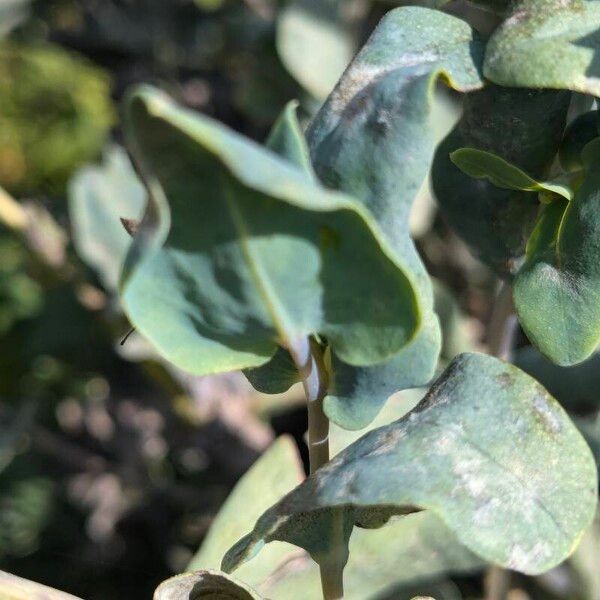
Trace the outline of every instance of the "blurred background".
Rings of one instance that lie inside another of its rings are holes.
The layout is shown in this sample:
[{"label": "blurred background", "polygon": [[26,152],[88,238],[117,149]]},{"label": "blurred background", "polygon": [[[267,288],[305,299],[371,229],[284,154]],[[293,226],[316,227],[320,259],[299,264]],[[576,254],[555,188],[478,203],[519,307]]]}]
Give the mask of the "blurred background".
[{"label": "blurred background", "polygon": [[[261,142],[286,101],[298,97],[304,122],[314,114],[355,52],[382,15],[400,2],[371,0],[0,0],[0,568],[92,600],[150,598],[157,583],[188,566],[232,487],[279,434],[290,434],[303,460],[306,420],[301,389],[275,397],[255,393],[240,373],[204,378],[190,377],[161,361],[138,334],[127,336],[129,329],[114,288],[128,240],[118,217],[137,218],[146,196],[124,151],[118,106],[127,87],[138,82],[153,82],[190,107],[208,114]],[[496,278],[473,258],[439,218],[426,181],[415,204],[410,227],[435,282],[437,307],[443,322],[445,338],[441,366],[460,351],[481,348],[497,284]],[[600,448],[600,361],[596,358],[569,371],[549,365],[519,338],[517,361],[538,377],[569,408],[597,453]],[[600,600],[600,532],[591,530],[575,559],[537,580],[516,579],[514,600],[538,599]],[[405,557],[403,586],[442,581],[435,598],[451,600],[481,595],[481,566],[438,570],[428,577]],[[460,99],[440,88],[434,122],[438,140],[446,134],[460,115]],[[494,17],[462,2],[449,2],[443,9],[466,17],[484,33],[494,26]],[[420,392],[409,392],[394,399],[399,412],[405,411]],[[400,590],[384,597],[403,599],[408,592]],[[427,562],[419,547],[412,559]]]}]

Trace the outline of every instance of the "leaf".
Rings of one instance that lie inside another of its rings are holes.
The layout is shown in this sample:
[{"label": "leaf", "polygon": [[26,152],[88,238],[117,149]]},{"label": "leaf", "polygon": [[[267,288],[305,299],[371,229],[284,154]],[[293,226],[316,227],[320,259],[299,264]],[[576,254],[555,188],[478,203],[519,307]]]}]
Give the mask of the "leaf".
[{"label": "leaf", "polygon": [[262,600],[261,596],[242,583],[218,571],[198,571],[193,573],[180,575],[168,579],[159,585],[153,596],[153,600],[186,600],[206,597],[212,600]]},{"label": "leaf", "polygon": [[278,539],[302,546],[318,561],[327,533],[319,528],[328,511],[342,506],[348,520],[376,526],[392,515],[428,509],[440,517],[464,545],[484,559],[512,569],[531,574],[547,570],[567,557],[592,519],[597,503],[597,473],[589,448],[560,406],[537,382],[513,366],[482,354],[465,354],[456,358],[415,409],[398,421],[372,431],[347,448],[261,516],[253,531],[231,548],[223,560],[223,570],[230,572],[255,554],[267,542]]},{"label": "leaf", "polygon": [[[470,572],[480,567],[481,562],[457,542],[453,534],[430,512],[423,512],[376,530],[354,530],[350,542],[350,557],[345,575],[347,600],[364,600],[368,598],[379,598],[380,593],[391,588],[404,588],[453,572]],[[240,480],[228,498],[214,521],[199,551],[189,565],[189,570],[218,568],[222,557],[229,546],[252,528],[259,515],[273,503],[279,500],[303,479],[300,458],[294,444],[286,436],[278,439]],[[251,561],[238,569],[235,576],[266,597],[278,600],[303,600],[314,597],[320,597],[321,589],[318,567],[304,552],[293,546],[280,542],[273,542]],[[403,393],[401,397],[387,404],[375,421],[380,425],[407,412],[423,396],[420,391]],[[359,435],[332,426],[330,435],[332,453],[341,450]]]},{"label": "leaf", "polygon": [[560,163],[563,169],[568,172],[574,172],[583,169],[582,152],[585,146],[591,141],[600,135],[600,111],[591,111],[581,115],[570,124],[566,131],[560,148],[559,155]]},{"label": "leaf", "polygon": [[244,369],[244,374],[254,389],[262,393],[269,394],[277,394],[285,392],[293,385],[300,381],[299,372],[289,352],[285,348],[278,347],[272,358],[265,364],[255,368]]},{"label": "leaf", "polygon": [[600,5],[596,0],[521,0],[513,5],[510,15],[494,32],[487,45],[484,66],[484,75],[491,81],[499,85],[519,87],[567,89],[600,96]]},{"label": "leaf", "polygon": [[266,147],[295,165],[304,171],[306,175],[312,178],[316,177],[313,170],[309,151],[305,137],[297,117],[297,110],[299,103],[296,101],[289,101],[275,123],[266,141]]},{"label": "leaf", "polygon": [[594,352],[600,342],[600,305],[598,301],[600,284],[600,137],[586,145],[583,154],[585,174],[573,200],[567,205],[547,205],[528,246],[527,260],[515,278],[514,289],[515,308],[521,324],[529,338],[544,355],[557,364],[565,366],[576,364],[584,360]]},{"label": "leaf", "polygon": [[[304,477],[303,468],[295,444],[290,437],[280,437],[271,446],[241,479],[222,506],[209,531],[200,549],[188,566],[188,570],[193,571],[200,569],[218,569],[224,553],[240,536],[251,528],[258,517],[271,505],[280,499],[302,481]],[[290,554],[299,554],[297,549],[285,543],[276,543],[265,548],[260,560],[241,567],[236,574],[238,578],[259,590],[264,581],[276,570],[289,559]]]},{"label": "leaf", "polygon": [[290,73],[314,96],[321,99],[327,96],[351,59],[355,51],[357,34],[354,30],[352,14],[362,4],[361,0],[330,0],[326,2],[319,0],[291,0],[281,10],[278,17],[276,42],[279,55],[283,63]]},{"label": "leaf", "polygon": [[331,420],[347,429],[360,429],[370,422],[390,395],[395,391],[425,384],[433,377],[441,345],[439,322],[433,311],[433,296],[429,278],[410,237],[409,216],[412,204],[427,174],[434,150],[431,122],[434,83],[440,77],[459,90],[471,90],[483,86],[478,67],[484,46],[467,24],[457,18],[432,10],[416,7],[403,7],[388,12],[341,79],[310,127],[308,137],[314,166],[318,176],[327,186],[347,192],[358,198],[374,216],[398,256],[402,257],[416,281],[424,310],[423,327],[413,342],[386,363],[366,368],[351,367],[333,348],[331,390],[324,402],[324,410]]},{"label": "leaf", "polygon": [[121,285],[122,300],[133,325],[146,335],[166,358],[184,370],[199,374],[259,366],[269,360],[279,344],[285,346],[296,337],[319,333],[327,338],[340,356],[352,364],[372,364],[385,359],[411,341],[421,324],[421,307],[410,272],[384,241],[372,216],[350,197],[324,189],[295,166],[209,118],[176,106],[170,99],[152,88],[143,87],[128,97],[127,118],[130,141],[152,197],[128,255]]},{"label": "leaf", "polygon": [[24,579],[0,570],[0,597],[4,600],[81,600],[76,597],[49,587]]},{"label": "leaf", "polygon": [[442,212],[451,227],[468,244],[475,255],[502,277],[512,277],[522,263],[526,243],[535,225],[539,204],[526,193],[500,189],[486,180],[475,180],[461,171],[450,159],[450,154],[460,148],[471,147],[495,154],[538,179],[543,179],[556,154],[564,127],[570,96],[568,92],[513,89],[489,85],[483,90],[465,96],[463,117],[455,128],[437,149],[432,171],[433,188]]},{"label": "leaf", "polygon": [[480,179],[487,179],[494,185],[503,189],[519,191],[534,192],[559,195],[569,201],[573,198],[573,190],[567,185],[551,181],[536,181],[519,168],[494,154],[473,148],[461,148],[451,153],[450,158],[453,163],[469,176]]},{"label": "leaf", "polygon": [[117,146],[113,146],[106,152],[102,166],[88,166],[78,171],[69,184],[69,207],[73,239],[78,255],[89,265],[97,271],[105,288],[111,291],[116,290],[120,271],[131,241],[119,218],[137,219],[141,215],[146,199],[146,192],[138,179],[124,150]]}]

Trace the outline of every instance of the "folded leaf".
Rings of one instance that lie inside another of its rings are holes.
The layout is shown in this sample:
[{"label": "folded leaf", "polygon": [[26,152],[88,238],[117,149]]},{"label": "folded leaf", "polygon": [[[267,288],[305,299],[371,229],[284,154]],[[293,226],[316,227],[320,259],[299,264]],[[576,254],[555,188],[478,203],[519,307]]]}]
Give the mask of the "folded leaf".
[{"label": "folded leaf", "polygon": [[600,228],[600,137],[585,146],[583,157],[585,176],[571,203],[555,203],[546,207],[528,245],[527,260],[517,275],[514,285],[515,308],[521,324],[531,341],[549,358],[557,364],[566,366],[576,364],[584,360],[594,352],[600,342]]},{"label": "folded leaf", "polygon": [[594,95],[600,95],[600,63],[597,58],[600,47],[600,3],[596,0],[521,0],[514,3],[508,17],[496,30],[487,44],[484,67],[485,77],[498,85],[533,88],[568,89]]},{"label": "folded leaf", "polygon": [[206,117],[176,106],[166,95],[145,86],[130,95],[126,108],[130,144],[151,195],[148,206],[127,258],[121,284],[122,302],[131,321],[167,358],[184,370],[199,374],[257,366],[268,361],[279,345],[285,346],[296,337],[319,333],[326,337],[342,358],[351,364],[371,364],[384,360],[410,342],[421,325],[421,306],[410,271],[388,246],[371,215],[350,197],[324,189],[296,166]]},{"label": "folded leaf", "polygon": [[474,179],[463,172],[451,161],[450,154],[460,148],[475,148],[497,155],[537,179],[543,179],[557,152],[564,127],[570,96],[570,92],[514,89],[488,85],[485,89],[465,96],[463,116],[457,126],[437,149],[432,171],[433,188],[440,207],[449,224],[471,248],[474,254],[503,277],[511,277],[522,263],[526,243],[535,224],[539,206],[534,196],[523,192],[502,189],[487,181]]},{"label": "folded leaf", "polygon": [[373,214],[397,255],[402,257],[415,279],[424,309],[423,327],[413,342],[387,362],[373,367],[359,368],[348,365],[338,353],[333,352],[331,390],[324,404],[324,410],[331,420],[348,429],[360,429],[372,420],[388,397],[395,391],[425,384],[434,375],[441,344],[439,322],[433,310],[433,296],[429,278],[410,237],[409,216],[412,204],[428,172],[434,149],[431,115],[435,82],[440,77],[457,89],[464,91],[479,88],[483,84],[479,70],[484,44],[464,21],[441,12],[418,7],[404,7],[388,12],[345,73],[312,124],[308,133],[313,163],[318,176],[326,185],[349,193],[358,198]]},{"label": "folded leaf", "polygon": [[415,409],[398,421],[368,433],[325,465],[258,519],[253,531],[230,549],[223,561],[223,569],[230,572],[258,551],[267,542],[278,539],[302,546],[318,561],[328,533],[320,528],[329,511],[342,508],[348,521],[378,526],[391,516],[428,508],[441,518],[465,546],[488,561],[527,573],[540,573],[566,559],[593,518],[597,502],[597,472],[590,450],[562,408],[537,382],[514,366],[485,355],[465,354],[456,358]]},{"label": "folded leaf", "polygon": [[175,576],[161,583],[155,591],[153,600],[182,600],[207,597],[211,600],[262,600],[261,596],[242,583],[218,571],[199,571],[192,573]]},{"label": "folded leaf", "polygon": [[496,186],[508,190],[535,192],[542,194],[558,195],[568,200],[572,200],[573,192],[569,186],[561,183],[550,181],[537,181],[517,167],[494,154],[473,148],[461,148],[451,153],[450,158],[454,164],[460,168],[466,174],[479,179],[486,179]]}]

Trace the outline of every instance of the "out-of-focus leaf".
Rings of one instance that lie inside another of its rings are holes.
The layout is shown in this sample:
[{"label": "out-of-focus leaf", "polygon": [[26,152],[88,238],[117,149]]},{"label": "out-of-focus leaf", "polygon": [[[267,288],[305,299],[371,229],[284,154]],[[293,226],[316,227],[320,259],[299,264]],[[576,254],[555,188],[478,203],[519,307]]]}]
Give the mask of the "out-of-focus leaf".
[{"label": "out-of-focus leaf", "polygon": [[570,201],[573,196],[573,190],[567,185],[551,181],[537,181],[517,167],[494,154],[473,148],[461,148],[451,153],[450,158],[453,163],[469,176],[479,179],[487,179],[494,185],[503,189],[519,191],[536,192],[542,194],[556,194]]},{"label": "out-of-focus leaf", "polygon": [[570,97],[569,92],[502,88],[489,84],[485,89],[465,96],[463,116],[454,130],[437,149],[432,172],[433,188],[441,209],[448,222],[482,261],[504,277],[512,276],[522,264],[526,243],[535,225],[538,209],[538,201],[528,193],[501,189],[487,181],[474,179],[461,171],[450,159],[450,154],[461,147],[476,148],[497,155],[538,179],[543,179],[557,152],[563,131]]},{"label": "out-of-focus leaf", "polygon": [[22,243],[11,237],[3,235],[0,239],[0,253],[2,257],[0,264],[0,335],[4,334],[9,331],[14,324],[22,320],[33,317],[41,311],[44,303],[43,290],[39,283],[27,274],[27,252]]},{"label": "out-of-focus leaf", "polygon": [[514,363],[537,380],[564,406],[570,409],[600,408],[600,354],[594,354],[587,360],[577,365],[570,367],[562,367],[553,363],[533,347],[526,347],[515,351]]},{"label": "out-of-focus leaf", "polygon": [[3,0],[0,4],[0,38],[4,36],[24,21],[29,16],[29,5],[31,4],[31,0]]},{"label": "out-of-focus leaf", "polygon": [[360,10],[360,6],[365,0],[291,0],[279,12],[277,27],[277,48],[282,61],[291,74],[314,96],[321,99],[327,96],[350,61],[356,49],[357,37],[353,27],[353,14]]},{"label": "out-of-focus leaf", "polygon": [[557,364],[567,366],[583,361],[595,351],[600,342],[600,304],[598,300],[600,287],[600,137],[586,145],[583,154],[585,175],[571,203],[557,202],[546,205],[527,247],[527,259],[515,278],[514,289],[515,308],[521,324],[531,341],[549,358]]},{"label": "out-of-focus leaf", "polygon": [[563,169],[568,172],[580,171],[583,167],[582,156],[582,152],[585,146],[591,141],[600,135],[600,111],[591,111],[581,115],[572,122],[567,129],[560,148],[559,155],[560,163]]},{"label": "out-of-focus leaf", "polygon": [[[2,485],[0,489],[0,556],[8,554],[14,556],[26,555],[34,550],[39,544],[39,538],[50,517],[52,505],[54,498],[54,486],[52,481],[46,478],[34,477],[16,479],[6,476],[8,470],[4,473]],[[15,460],[9,468],[14,468]]]},{"label": "out-of-focus leaf", "polygon": [[0,185],[15,195],[44,192],[61,192],[73,171],[79,166],[95,158],[104,144],[107,133],[114,120],[114,113],[110,98],[110,83],[107,74],[80,57],[53,45],[29,46],[3,42],[0,48],[0,169]]},{"label": "out-of-focus leaf", "polygon": [[155,591],[153,600],[188,600],[204,598],[211,600],[262,600],[261,596],[239,581],[219,571],[212,571],[203,570],[173,577],[161,583]]},{"label": "out-of-focus leaf", "polygon": [[26,579],[21,578],[6,572],[0,570],[0,597],[3,600],[81,600],[74,596],[34,582]]},{"label": "out-of-focus leaf", "polygon": [[600,4],[594,0],[521,0],[512,4],[509,16],[496,30],[487,44],[484,68],[485,77],[498,85],[531,88],[544,88],[567,89],[600,96]]},{"label": "out-of-focus leaf", "polygon": [[442,282],[435,280],[433,282],[435,311],[439,318],[442,330],[442,341],[441,358],[448,361],[465,352],[474,351],[476,347],[476,335],[473,325],[462,312],[450,290],[446,288]]},{"label": "out-of-focus leaf", "polygon": [[104,286],[111,291],[116,291],[120,271],[129,246],[132,240],[121,223],[120,218],[138,219],[142,213],[146,198],[145,190],[137,177],[125,152],[120,148],[115,146],[107,151],[102,166],[88,166],[79,171],[69,183],[69,205],[73,240],[78,253],[89,265],[97,271]]},{"label": "out-of-focus leaf", "polygon": [[594,521],[584,534],[580,544],[569,562],[577,574],[580,585],[581,597],[592,599],[600,597],[600,570],[597,568],[600,563],[600,512],[598,512]]},{"label": "out-of-focus leaf", "polygon": [[326,529],[328,511],[341,509],[345,515],[344,528],[348,540],[352,522],[380,527],[393,513],[401,514],[427,508],[440,517],[464,545],[484,559],[526,573],[541,573],[565,559],[573,550],[594,515],[597,503],[597,476],[595,462],[584,440],[561,407],[537,382],[517,368],[489,356],[467,353],[456,358],[415,409],[398,421],[368,433],[329,462],[258,519],[255,529],[229,550],[222,563],[228,573],[253,556],[265,543],[276,539],[305,547],[317,561],[326,549]]},{"label": "out-of-focus leaf", "polygon": [[[201,547],[188,566],[188,570],[192,571],[200,569],[218,569],[223,556],[229,547],[251,528],[258,517],[271,505],[276,502],[302,481],[304,474],[301,462],[293,440],[287,437],[280,437],[273,444],[251,468],[238,483],[222,507]],[[260,591],[260,587],[272,573],[283,565],[292,553],[298,555],[298,549],[287,544],[278,542],[267,548],[261,560],[242,566],[235,576]]]},{"label": "out-of-focus leaf", "polygon": [[176,106],[167,96],[151,88],[142,88],[128,98],[127,117],[130,141],[151,192],[145,216],[128,254],[122,281],[122,300],[133,325],[151,340],[160,353],[182,369],[200,374],[259,366],[270,359],[279,343],[285,346],[298,337],[318,333],[326,337],[338,354],[351,364],[373,364],[394,354],[411,341],[421,324],[421,306],[410,271],[386,243],[371,215],[350,197],[324,189],[295,166],[213,120]]},{"label": "out-of-focus leaf", "polygon": [[388,12],[345,73],[311,125],[308,135],[313,163],[318,176],[325,184],[355,195],[372,212],[397,255],[403,257],[415,278],[424,306],[424,325],[414,341],[389,361],[367,368],[350,367],[334,350],[331,358],[332,375],[330,392],[324,403],[324,410],[330,419],[348,429],[359,429],[368,424],[393,392],[427,383],[435,373],[441,342],[438,320],[433,311],[433,296],[428,276],[410,237],[409,218],[412,204],[427,174],[434,150],[431,118],[434,82],[440,77],[457,89],[465,91],[482,87],[479,65],[484,45],[465,22],[440,12],[418,7],[404,7]]}]

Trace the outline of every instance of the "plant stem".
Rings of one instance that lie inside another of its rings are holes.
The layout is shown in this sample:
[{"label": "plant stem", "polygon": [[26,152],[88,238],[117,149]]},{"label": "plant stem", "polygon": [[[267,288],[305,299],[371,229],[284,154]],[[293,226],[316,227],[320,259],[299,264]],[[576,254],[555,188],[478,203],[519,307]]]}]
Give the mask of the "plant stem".
[{"label": "plant stem", "polygon": [[323,400],[327,392],[328,378],[321,350],[315,339],[303,338],[296,341],[289,349],[300,374],[307,401],[308,417],[308,441],[310,473],[314,472],[329,460],[329,422],[323,411]]},{"label": "plant stem", "polygon": [[[487,329],[487,343],[490,354],[508,362],[512,360],[515,336],[517,329],[518,322],[515,314],[511,287],[508,283],[503,283],[494,303],[493,311]],[[484,582],[485,594],[485,600],[506,600],[510,587],[510,571],[497,566],[491,566],[487,571]]]},{"label": "plant stem", "polygon": [[[329,460],[329,422],[323,411],[323,400],[328,390],[328,376],[320,346],[313,338],[301,338],[290,345],[289,350],[301,376],[302,382],[307,400],[308,418],[308,441],[310,472],[312,474]],[[344,540],[344,513],[342,509],[333,511],[330,543],[332,550],[326,560],[320,563],[320,572],[324,600],[339,600],[343,598],[343,571],[346,560],[346,554]]]}]

